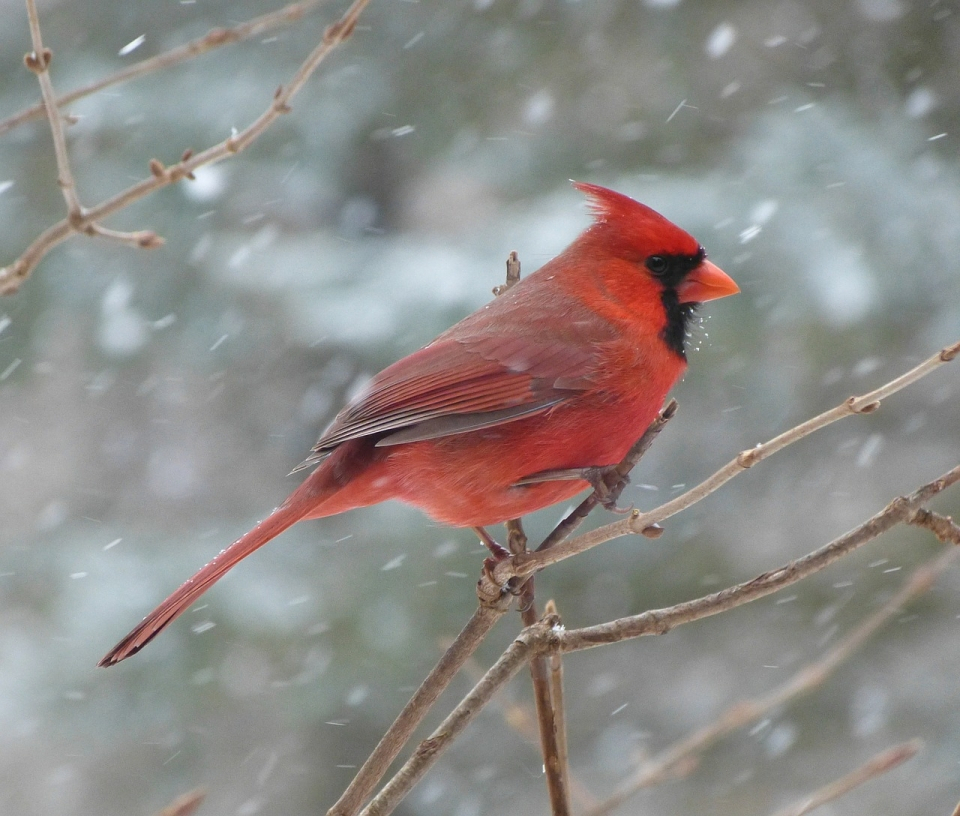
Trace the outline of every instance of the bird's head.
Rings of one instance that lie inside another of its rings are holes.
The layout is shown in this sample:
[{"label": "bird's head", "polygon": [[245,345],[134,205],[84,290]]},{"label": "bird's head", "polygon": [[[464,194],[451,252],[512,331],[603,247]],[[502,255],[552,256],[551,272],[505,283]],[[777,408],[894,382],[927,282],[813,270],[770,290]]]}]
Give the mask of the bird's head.
[{"label": "bird's head", "polygon": [[595,184],[574,181],[574,186],[586,195],[594,218],[594,223],[581,238],[602,254],[629,263],[639,277],[625,283],[634,285],[638,291],[657,291],[666,312],[662,335],[669,346],[683,357],[689,323],[698,304],[738,293],[740,288],[727,274],[706,258],[705,250],[694,237],[652,209],[625,195]]}]

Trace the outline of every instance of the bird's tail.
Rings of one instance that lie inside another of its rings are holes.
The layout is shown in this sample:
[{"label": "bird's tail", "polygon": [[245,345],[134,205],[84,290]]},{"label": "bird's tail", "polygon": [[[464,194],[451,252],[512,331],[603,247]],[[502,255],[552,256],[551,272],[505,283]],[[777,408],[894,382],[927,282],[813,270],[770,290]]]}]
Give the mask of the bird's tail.
[{"label": "bird's tail", "polygon": [[[136,653],[189,607],[233,566],[300,520],[327,516],[360,506],[383,500],[389,496],[378,496],[355,487],[362,481],[355,478],[364,474],[376,452],[374,446],[361,439],[351,440],[340,446],[268,517],[220,553],[177,589],[98,662],[100,667],[111,666]],[[352,483],[354,489],[344,488]]]},{"label": "bird's tail", "polygon": [[97,664],[101,667],[111,666],[138,652],[168,625],[189,607],[233,566],[304,517],[303,506],[288,501],[247,533],[221,552],[184,583],[149,614]]}]

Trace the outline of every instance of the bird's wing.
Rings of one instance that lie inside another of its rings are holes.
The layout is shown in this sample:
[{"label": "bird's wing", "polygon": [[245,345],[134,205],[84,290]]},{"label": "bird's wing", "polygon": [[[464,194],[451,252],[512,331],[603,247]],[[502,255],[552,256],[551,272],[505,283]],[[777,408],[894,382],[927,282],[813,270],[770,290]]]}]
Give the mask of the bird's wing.
[{"label": "bird's wing", "polygon": [[318,441],[310,456],[297,470],[319,462],[338,445],[350,439],[378,435],[379,447],[440,437],[510,422],[551,408],[590,387],[597,363],[597,346],[571,338],[548,337],[533,331],[516,335],[485,332],[466,337],[443,337],[396,363],[377,375],[360,395],[342,410]]}]

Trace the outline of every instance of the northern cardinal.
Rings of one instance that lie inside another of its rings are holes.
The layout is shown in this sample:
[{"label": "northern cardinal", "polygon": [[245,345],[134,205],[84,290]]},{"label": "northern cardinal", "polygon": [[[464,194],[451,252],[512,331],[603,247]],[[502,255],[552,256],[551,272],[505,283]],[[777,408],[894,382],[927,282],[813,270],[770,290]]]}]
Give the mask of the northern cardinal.
[{"label": "northern cardinal", "polygon": [[739,292],[736,283],[709,260],[694,238],[656,212],[626,196],[594,184],[575,183],[591,204],[594,223],[557,257],[421,349],[386,368],[336,416],[301,467],[318,466],[279,508],[186,581],[101,660],[99,666],[110,666],[137,652],[238,562],[298,521],[323,517],[394,498],[420,508],[437,521],[454,526],[479,528],[517,517],[570,498],[589,486],[587,472],[617,463],[656,416],[669,390],[686,369],[685,342],[696,304]]}]

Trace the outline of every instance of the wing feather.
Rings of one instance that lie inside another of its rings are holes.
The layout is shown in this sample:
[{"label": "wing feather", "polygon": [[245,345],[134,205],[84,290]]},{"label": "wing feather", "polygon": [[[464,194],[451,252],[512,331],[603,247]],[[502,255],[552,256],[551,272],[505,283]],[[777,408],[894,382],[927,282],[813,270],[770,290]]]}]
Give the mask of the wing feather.
[{"label": "wing feather", "polygon": [[[366,388],[337,415],[298,470],[317,464],[342,442],[362,437],[378,437],[376,445],[386,446],[441,437],[499,425],[551,409],[592,386],[599,367],[600,346],[611,339],[612,327],[574,305],[565,302],[567,320],[553,329],[558,303],[550,305],[550,321],[533,318],[527,304],[497,330],[471,322],[480,318],[479,313],[466,319],[429,345],[395,363],[373,378]],[[507,297],[497,300],[492,308],[507,307]],[[549,306],[541,301],[535,304],[534,311]]]}]

